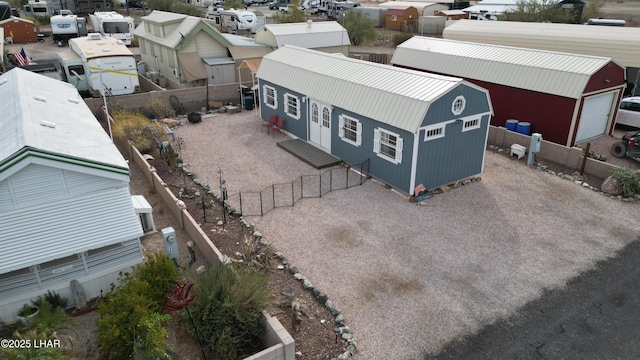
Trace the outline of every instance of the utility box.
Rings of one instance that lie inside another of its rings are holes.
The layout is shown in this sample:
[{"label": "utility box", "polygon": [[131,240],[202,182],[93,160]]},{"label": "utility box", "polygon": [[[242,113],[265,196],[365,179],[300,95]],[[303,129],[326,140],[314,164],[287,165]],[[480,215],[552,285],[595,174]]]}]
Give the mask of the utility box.
[{"label": "utility box", "polygon": [[173,259],[177,259],[179,256],[177,239],[175,230],[172,227],[162,228],[162,235],[165,251],[169,258]]},{"label": "utility box", "polygon": [[535,153],[540,152],[540,147],[542,139],[542,135],[539,133],[533,133],[531,137],[530,149],[530,153],[531,152]]}]

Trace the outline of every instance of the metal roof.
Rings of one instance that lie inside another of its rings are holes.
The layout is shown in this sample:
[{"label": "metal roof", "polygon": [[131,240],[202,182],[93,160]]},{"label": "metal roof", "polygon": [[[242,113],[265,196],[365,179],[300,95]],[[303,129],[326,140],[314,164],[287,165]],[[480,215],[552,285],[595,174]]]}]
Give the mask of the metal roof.
[{"label": "metal roof", "polygon": [[596,56],[609,57],[621,66],[630,67],[640,67],[640,27],[625,27],[595,26],[572,24],[538,23],[528,22],[459,20],[446,27],[443,32],[443,38],[447,39],[513,46]]},{"label": "metal roof", "polygon": [[[69,47],[74,48],[82,52],[84,56],[87,60],[93,58],[109,56],[128,56],[133,57],[134,55],[128,47],[120,40],[110,37],[101,37],[98,39],[93,39],[89,36],[82,37],[78,37],[69,39]],[[90,35],[101,35],[96,33]]]},{"label": "metal roof", "polygon": [[50,154],[102,164],[123,169],[128,172],[128,165],[79,94],[76,88],[70,84],[18,68],[14,68],[0,76],[0,97],[3,101],[0,107],[0,145],[0,175],[10,164],[6,162],[11,156],[27,148],[36,149]]},{"label": "metal roof", "polygon": [[347,32],[345,28],[335,21],[331,21],[313,22],[309,19],[307,22],[297,23],[271,24],[266,24],[256,32],[269,31],[274,35],[278,49],[285,45],[290,45],[308,48],[316,48],[347,45],[350,45],[350,40]]},{"label": "metal roof", "polygon": [[424,8],[427,7],[435,5],[437,3],[423,2],[401,1],[389,1],[387,2],[381,3],[376,6],[379,7],[383,8],[398,7],[405,7],[412,6],[419,10],[420,13],[422,13]]},{"label": "metal roof", "polygon": [[291,46],[286,46],[266,55],[263,59],[257,74],[258,78],[265,80],[311,97],[413,133],[417,132],[432,102],[463,83],[472,87],[479,88],[458,78],[437,75],[354,59],[348,58],[340,54],[332,54]]},{"label": "metal roof", "polygon": [[609,63],[611,59],[607,58],[504,46],[475,43],[415,36],[397,47],[391,62],[393,64],[483,81],[576,99],[580,98],[592,75]]}]

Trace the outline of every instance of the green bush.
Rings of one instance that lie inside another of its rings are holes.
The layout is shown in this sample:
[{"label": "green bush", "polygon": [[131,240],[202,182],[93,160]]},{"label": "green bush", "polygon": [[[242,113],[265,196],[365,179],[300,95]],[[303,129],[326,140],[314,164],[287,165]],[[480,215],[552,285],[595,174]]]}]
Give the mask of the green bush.
[{"label": "green bush", "polygon": [[[179,280],[179,274],[172,261],[165,254],[156,254],[148,258],[146,262],[135,267],[131,273],[125,273],[120,276],[120,286],[113,286],[113,291],[108,295],[106,301],[100,303],[97,310],[101,317],[98,321],[98,338],[102,348],[116,358],[127,358],[135,353],[136,347],[134,340],[137,336],[141,344],[155,344],[159,347],[146,350],[158,356],[164,352],[163,344],[159,344],[157,339],[163,335],[158,333],[157,324],[153,325],[153,321],[161,322],[166,320],[160,313],[164,300],[164,290],[172,290],[175,281]],[[156,326],[153,331],[148,331],[149,326]],[[140,338],[141,334],[151,338]]]},{"label": "green bush", "polygon": [[68,304],[68,300],[60,295],[56,293],[49,290],[48,290],[46,295],[44,295],[44,300],[49,304],[55,309],[60,308],[64,310],[66,309]]},{"label": "green bush", "polygon": [[640,173],[627,168],[615,168],[612,173],[612,177],[616,179],[617,185],[621,195],[625,197],[630,197],[636,194],[640,194]]},{"label": "green bush", "polygon": [[407,40],[413,37],[414,35],[410,33],[406,33],[402,32],[402,33],[395,34],[393,38],[394,45],[397,46],[401,44]]},{"label": "green bush", "polygon": [[116,111],[111,114],[114,120],[114,124],[112,128],[113,134],[116,139],[120,141],[131,141],[136,148],[142,153],[149,152],[157,148],[158,144],[164,141],[168,141],[169,137],[161,126],[138,113],[134,113],[126,111]]},{"label": "green bush", "polygon": [[205,346],[211,349],[219,360],[234,360],[239,356],[245,354],[250,346],[259,342],[264,336],[264,329],[261,323],[261,311],[265,309],[270,300],[270,295],[267,285],[267,278],[265,274],[256,272],[246,268],[237,268],[230,265],[217,264],[209,268],[207,272],[193,279],[196,296],[188,308],[194,316],[195,326]]},{"label": "green bush", "polygon": [[169,118],[175,116],[175,112],[170,104],[162,99],[158,98],[152,98],[145,102],[144,106],[145,112],[149,114],[156,119]]}]

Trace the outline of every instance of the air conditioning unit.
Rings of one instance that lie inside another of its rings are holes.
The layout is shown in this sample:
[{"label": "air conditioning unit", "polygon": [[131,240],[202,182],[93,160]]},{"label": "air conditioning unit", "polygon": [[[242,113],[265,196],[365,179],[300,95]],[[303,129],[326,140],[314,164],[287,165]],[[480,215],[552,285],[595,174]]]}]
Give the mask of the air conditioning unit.
[{"label": "air conditioning unit", "polygon": [[134,208],[136,213],[139,217],[144,233],[148,234],[156,232],[156,229],[152,213],[152,208],[146,199],[141,195],[132,195],[131,197]]}]

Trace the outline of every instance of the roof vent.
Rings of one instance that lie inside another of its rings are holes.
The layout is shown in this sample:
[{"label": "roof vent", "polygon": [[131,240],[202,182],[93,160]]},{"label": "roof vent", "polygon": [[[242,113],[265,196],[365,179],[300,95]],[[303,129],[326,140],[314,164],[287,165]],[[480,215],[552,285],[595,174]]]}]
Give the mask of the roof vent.
[{"label": "roof vent", "polygon": [[100,33],[90,33],[87,35],[89,40],[100,40],[102,37]]},{"label": "roof vent", "polygon": [[41,120],[40,125],[44,127],[53,128],[57,127],[55,126],[57,125],[53,122],[48,121],[44,120]]},{"label": "roof vent", "polygon": [[309,19],[308,21],[307,19],[307,27],[310,28],[311,28],[313,21]]},{"label": "roof vent", "polygon": [[103,51],[101,52],[110,52],[111,50],[112,49],[105,48],[101,50]]},{"label": "roof vent", "polygon": [[77,98],[69,97],[68,100],[69,102],[77,104],[81,101]]},{"label": "roof vent", "polygon": [[34,99],[38,101],[45,102],[47,101],[47,98],[42,96],[36,95],[35,94]]}]

